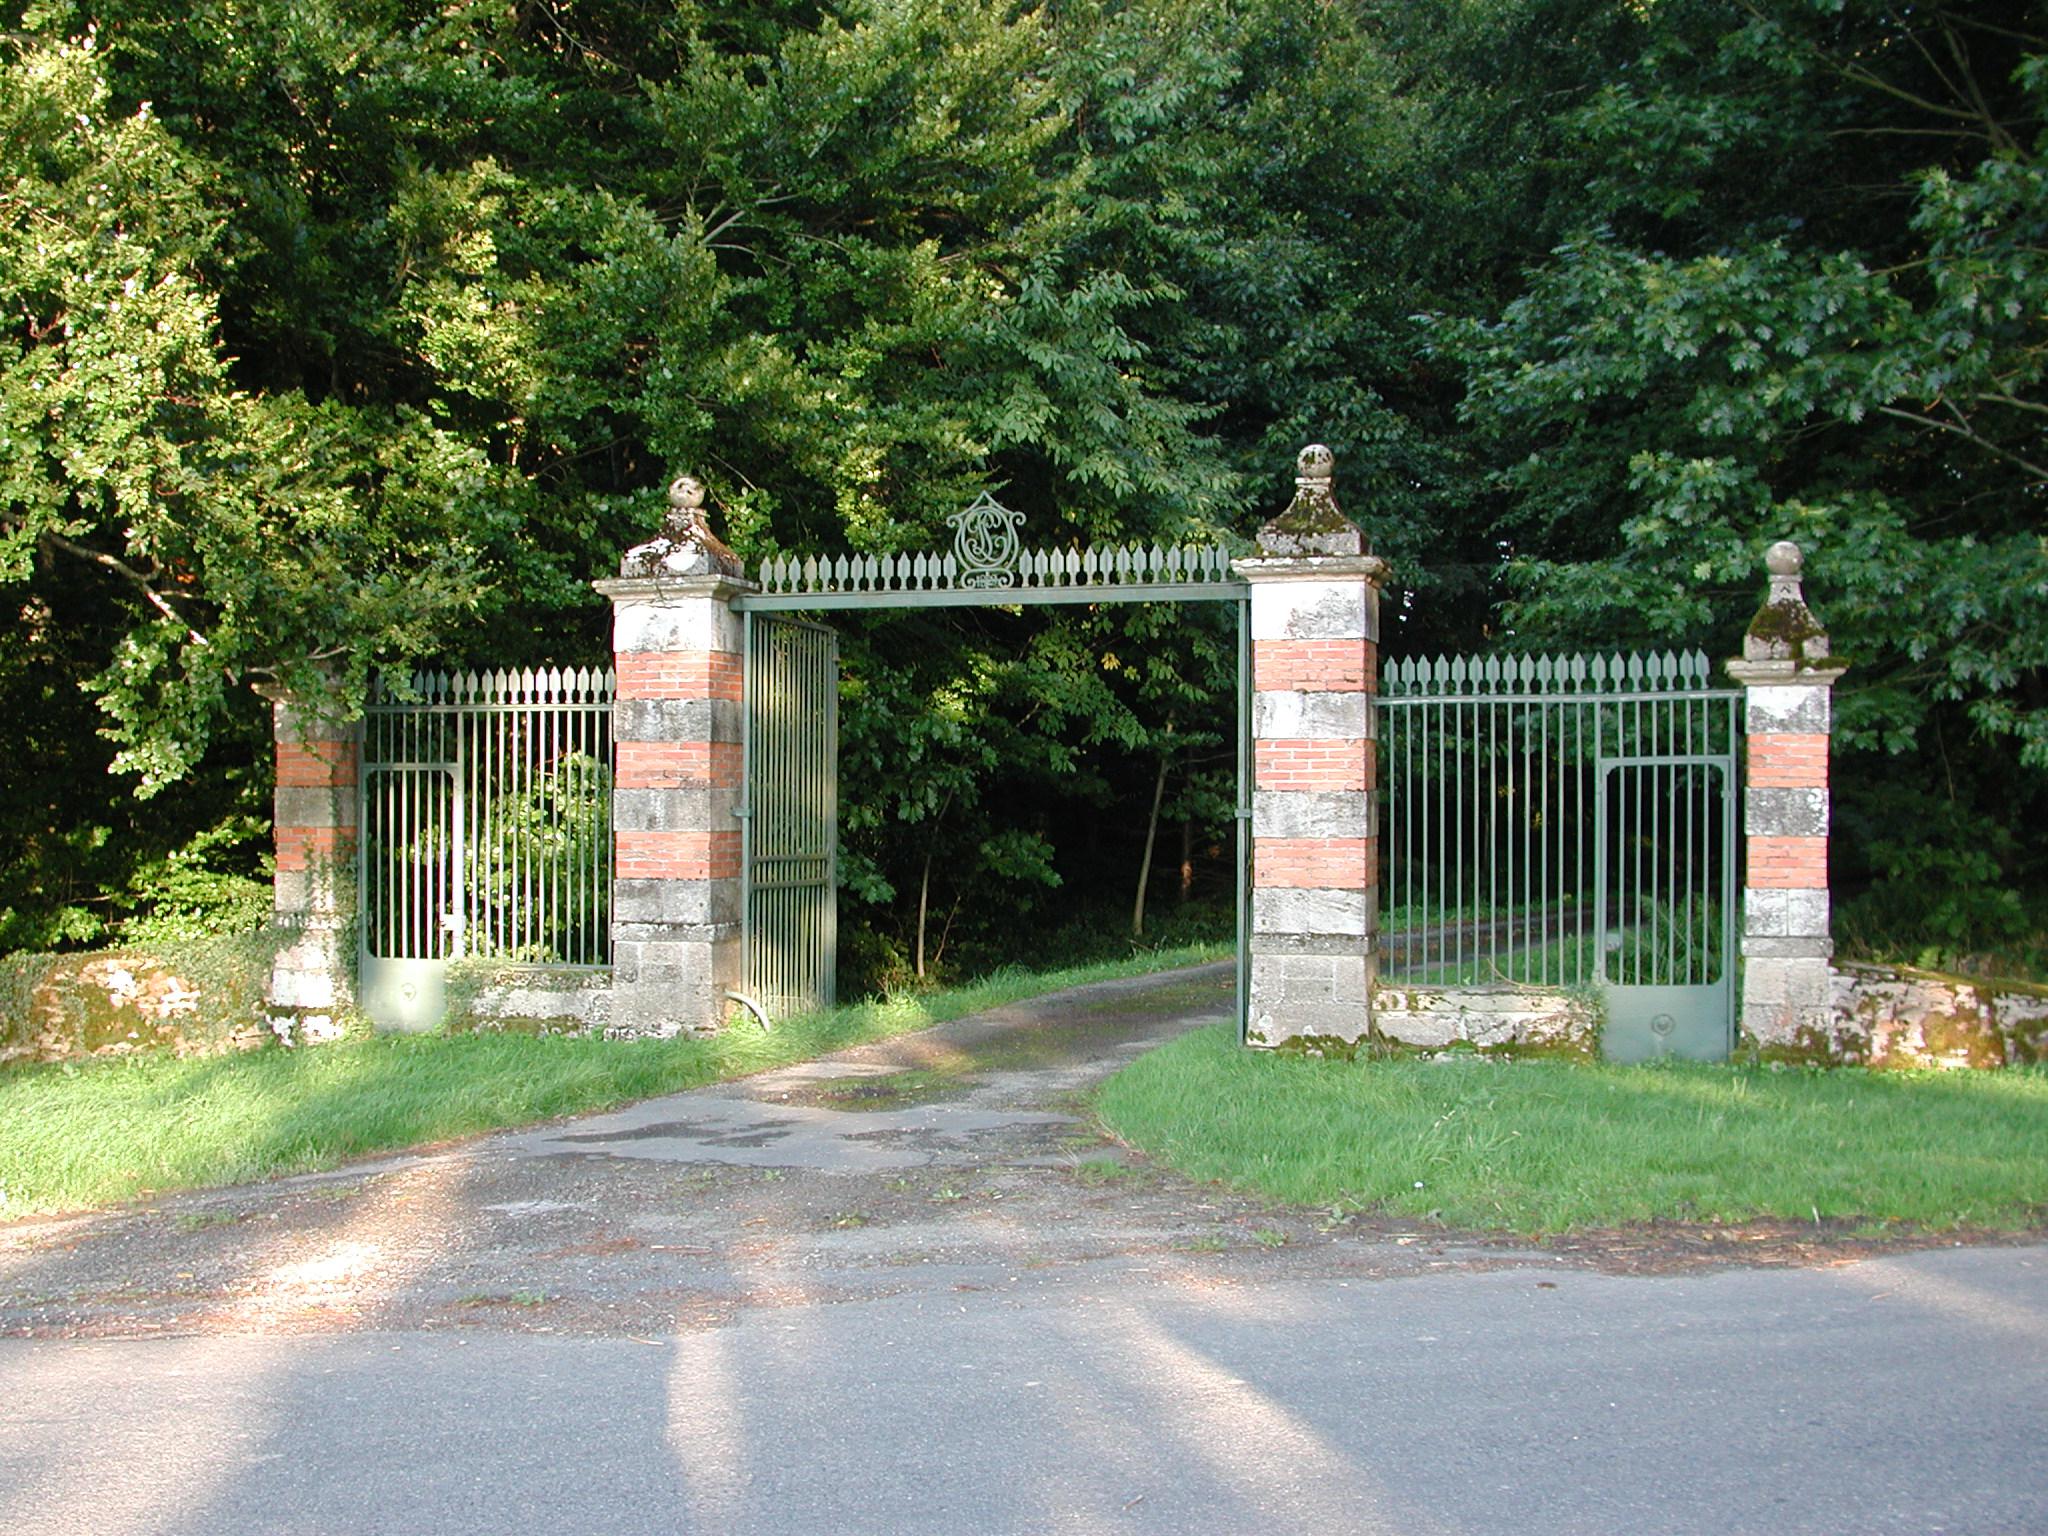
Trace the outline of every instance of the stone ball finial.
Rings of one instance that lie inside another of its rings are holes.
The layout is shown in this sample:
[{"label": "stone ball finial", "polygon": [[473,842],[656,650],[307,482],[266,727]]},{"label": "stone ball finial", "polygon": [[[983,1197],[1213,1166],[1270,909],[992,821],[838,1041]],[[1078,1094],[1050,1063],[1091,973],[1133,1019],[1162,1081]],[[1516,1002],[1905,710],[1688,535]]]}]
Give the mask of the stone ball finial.
[{"label": "stone ball finial", "polygon": [[667,510],[657,538],[628,550],[620,565],[621,576],[681,576],[711,574],[738,575],[742,569],[739,560],[711,531],[703,509],[708,491],[703,481],[691,473],[683,473],[671,481],[666,491]]},{"label": "stone ball finial", "polygon": [[673,480],[668,487],[667,497],[670,508],[680,511],[693,512],[700,510],[706,498],[706,486],[693,474],[685,473]]},{"label": "stone ball finial", "polygon": [[1798,577],[1803,569],[1803,554],[1797,545],[1790,541],[1781,540],[1770,546],[1765,556],[1765,565],[1768,574],[1775,577]]},{"label": "stone ball finial", "polygon": [[1367,552],[1361,531],[1340,512],[1334,493],[1334,452],[1324,444],[1310,443],[1297,454],[1296,494],[1288,508],[1270,521],[1257,534],[1257,546],[1263,558],[1358,556]]}]

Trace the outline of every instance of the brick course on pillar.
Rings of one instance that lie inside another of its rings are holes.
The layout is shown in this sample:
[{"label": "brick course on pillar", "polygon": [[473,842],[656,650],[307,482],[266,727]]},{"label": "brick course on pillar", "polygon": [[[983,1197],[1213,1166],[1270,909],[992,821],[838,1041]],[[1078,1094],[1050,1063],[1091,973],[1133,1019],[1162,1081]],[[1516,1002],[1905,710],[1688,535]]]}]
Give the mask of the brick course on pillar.
[{"label": "brick course on pillar", "polygon": [[1801,554],[1794,544],[1780,542],[1767,553],[1770,593],[1745,636],[1743,658],[1728,663],[1729,674],[1744,686],[1747,775],[1744,804],[1746,863],[1742,956],[1741,1044],[1751,1054],[1796,1053],[1810,1040],[1828,1038],[1831,1027],[1831,941],[1828,866],[1829,801],[1828,768],[1832,686],[1845,668],[1829,656],[1828,638],[1805,604],[1800,584]]},{"label": "brick course on pillar", "polygon": [[1319,445],[1303,450],[1294,504],[1260,531],[1258,557],[1233,563],[1251,587],[1249,620],[1253,682],[1253,841],[1247,1042],[1264,1047],[1299,1040],[1355,1042],[1367,1034],[1377,926],[1377,835],[1375,767],[1378,589],[1387,566],[1365,551],[1363,536],[1337,509],[1332,490],[1333,456]]},{"label": "brick course on pillar", "polygon": [[614,604],[614,857],[611,1034],[651,1036],[706,1033],[721,1026],[740,971],[741,830],[737,816],[742,774],[743,623],[730,601],[751,586],[737,579],[739,564],[702,523],[702,486],[685,475],[670,489],[671,515],[661,537],[626,554],[619,578],[593,583]]},{"label": "brick course on pillar", "polygon": [[265,1001],[273,1027],[289,1038],[319,1037],[340,1028],[336,1014],[352,1002],[344,939],[354,907],[354,871],[357,824],[358,729],[286,690],[266,687],[258,690],[271,706],[275,765],[273,919],[284,939],[273,960]]}]

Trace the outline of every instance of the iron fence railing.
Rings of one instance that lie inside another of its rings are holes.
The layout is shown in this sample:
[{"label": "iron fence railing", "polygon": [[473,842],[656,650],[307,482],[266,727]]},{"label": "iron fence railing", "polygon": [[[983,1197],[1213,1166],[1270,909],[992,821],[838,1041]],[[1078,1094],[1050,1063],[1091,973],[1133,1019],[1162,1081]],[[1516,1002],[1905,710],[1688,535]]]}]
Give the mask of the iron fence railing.
[{"label": "iron fence railing", "polygon": [[362,954],[373,960],[435,961],[468,956],[547,965],[588,966],[609,964],[613,859],[611,830],[613,673],[592,668],[480,672],[423,672],[401,688],[375,683],[365,711],[360,799],[359,874]]},{"label": "iron fence railing", "polygon": [[1382,671],[1379,756],[1382,797],[1380,969],[1389,981],[1454,986],[1697,986],[1720,982],[1733,955],[1734,889],[1733,802],[1739,692],[1713,688],[1703,653],[1652,655],[1419,658],[1390,662]]}]

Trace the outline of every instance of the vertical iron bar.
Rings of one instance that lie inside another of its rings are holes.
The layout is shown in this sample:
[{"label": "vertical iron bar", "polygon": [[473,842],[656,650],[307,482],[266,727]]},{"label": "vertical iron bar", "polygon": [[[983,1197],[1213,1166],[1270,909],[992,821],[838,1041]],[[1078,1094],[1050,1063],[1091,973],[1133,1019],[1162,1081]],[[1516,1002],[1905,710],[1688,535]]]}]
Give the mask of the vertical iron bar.
[{"label": "vertical iron bar", "polygon": [[741,710],[742,766],[736,815],[741,831],[740,899],[742,975],[747,994],[759,998],[755,951],[757,942],[753,912],[754,831],[752,805],[754,716],[759,695],[754,615],[750,609],[742,615],[742,675],[743,697]]},{"label": "vertical iron bar", "polygon": [[1236,939],[1236,1004],[1239,1044],[1247,1039],[1249,1016],[1249,961],[1248,866],[1251,853],[1248,831],[1255,756],[1251,738],[1251,686],[1248,596],[1236,601],[1237,639],[1236,708],[1237,726],[1237,778],[1234,811]]},{"label": "vertical iron bar", "polygon": [[[1543,959],[1539,984],[1562,985],[1564,981],[1562,961],[1562,932],[1560,928],[1555,948],[1552,943],[1550,906],[1556,895],[1552,884],[1550,851],[1554,825],[1551,803],[1552,780],[1554,771],[1549,730],[1554,706],[1546,698],[1540,707],[1539,728],[1539,772],[1543,775],[1540,796],[1538,851],[1540,870],[1537,899],[1542,905],[1539,925],[1540,949]],[[1558,915],[1561,921],[1562,909],[1560,905]]]},{"label": "vertical iron bar", "polygon": [[1501,972],[1501,908],[1499,904],[1499,866],[1501,858],[1501,794],[1497,769],[1501,755],[1501,702],[1488,698],[1487,704],[1487,898],[1487,979],[1498,979]]}]

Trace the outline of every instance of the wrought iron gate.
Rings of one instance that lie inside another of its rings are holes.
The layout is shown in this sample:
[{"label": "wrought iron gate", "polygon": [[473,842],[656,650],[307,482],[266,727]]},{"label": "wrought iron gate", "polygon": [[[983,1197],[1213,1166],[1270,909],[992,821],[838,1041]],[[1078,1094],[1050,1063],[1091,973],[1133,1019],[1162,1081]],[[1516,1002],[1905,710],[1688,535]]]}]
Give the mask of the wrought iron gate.
[{"label": "wrought iron gate", "polygon": [[1249,588],[1232,570],[1232,551],[1217,544],[1052,550],[1023,548],[1017,534],[1023,515],[985,496],[950,519],[957,537],[951,554],[783,556],[764,560],[756,573],[761,589],[732,600],[746,622],[747,711],[745,748],[743,999],[771,1019],[832,1003],[836,960],[836,642],[828,629],[791,619],[796,612],[1154,601],[1223,601],[1237,606],[1239,639],[1239,762],[1236,824],[1238,999],[1241,1032],[1247,995],[1247,875],[1250,853],[1249,651],[1245,619]]},{"label": "wrought iron gate", "polygon": [[744,799],[738,813],[742,828],[744,999],[772,1020],[834,1006],[837,957],[837,826],[838,652],[835,632],[822,625],[784,615],[746,615]]},{"label": "wrought iron gate", "polygon": [[1605,997],[1604,1053],[1612,1059],[1726,1058],[1733,1040],[1736,879],[1735,788],[1740,692],[1710,688],[1707,658],[1696,653],[1659,655],[1421,659],[1388,663],[1381,698],[1383,795],[1381,973],[1389,981],[1450,988],[1597,987]]},{"label": "wrought iron gate", "polygon": [[404,698],[375,686],[366,707],[359,794],[359,999],[365,1012],[384,1028],[428,1029],[442,1017],[445,969],[451,958],[475,957],[554,967],[608,964],[612,863],[611,815],[613,675],[607,670],[417,674]]}]

